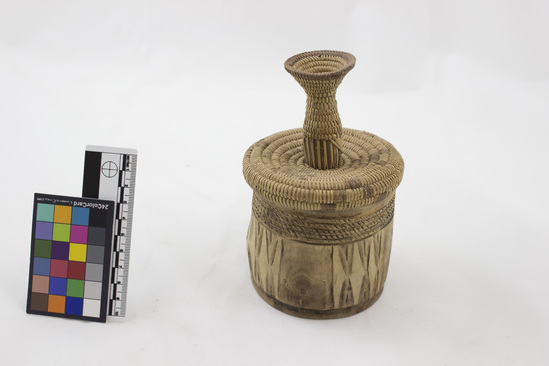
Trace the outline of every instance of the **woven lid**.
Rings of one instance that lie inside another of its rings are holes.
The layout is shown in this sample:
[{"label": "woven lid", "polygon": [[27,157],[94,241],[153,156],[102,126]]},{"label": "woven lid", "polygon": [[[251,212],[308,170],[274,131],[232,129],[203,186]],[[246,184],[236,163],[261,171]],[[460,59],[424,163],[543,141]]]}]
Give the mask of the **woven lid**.
[{"label": "woven lid", "polygon": [[303,145],[303,129],[295,129],[277,133],[255,143],[246,152],[243,162],[244,177],[255,193],[270,201],[289,208],[308,210],[342,210],[372,204],[392,194],[402,180],[404,165],[402,157],[390,143],[370,133],[344,128],[342,132],[343,148],[341,154],[341,166],[336,169],[322,170],[313,168],[303,163],[304,158]]},{"label": "woven lid", "polygon": [[336,90],[345,75],[354,67],[355,57],[347,53],[336,51],[312,51],[293,56],[286,61],[285,68],[299,83],[307,94],[307,105],[304,127],[277,133],[257,142],[248,149],[243,159],[244,177],[256,194],[268,201],[288,208],[300,210],[337,211],[370,205],[392,195],[402,180],[404,165],[402,157],[390,143],[370,133],[342,128],[335,97]]}]

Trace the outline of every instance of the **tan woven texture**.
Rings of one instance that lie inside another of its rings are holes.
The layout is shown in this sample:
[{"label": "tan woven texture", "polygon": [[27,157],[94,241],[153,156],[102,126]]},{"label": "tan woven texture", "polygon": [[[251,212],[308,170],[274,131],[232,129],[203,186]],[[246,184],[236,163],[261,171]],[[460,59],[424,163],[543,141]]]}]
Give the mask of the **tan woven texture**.
[{"label": "tan woven texture", "polygon": [[395,206],[395,190],[402,180],[404,165],[401,155],[390,143],[370,133],[343,128],[338,112],[335,93],[343,78],[355,65],[355,58],[348,53],[333,51],[314,51],[296,55],[286,61],[285,68],[299,83],[308,95],[303,128],[278,132],[255,143],[245,153],[243,164],[244,177],[254,191],[251,220],[247,237],[247,246],[252,282],[261,297],[277,309],[296,316],[318,319],[336,318],[353,315],[372,305],[381,295],[387,274],[392,242],[393,219]]},{"label": "tan woven texture", "polygon": [[390,143],[374,135],[365,132],[343,128],[341,137],[342,141],[341,165],[338,169],[323,170],[315,169],[304,164],[303,129],[295,129],[277,133],[257,142],[248,149],[243,159],[244,177],[255,193],[267,200],[285,207],[302,210],[325,211],[336,211],[365,206],[379,201],[393,193],[401,181],[404,167],[402,157]]},{"label": "tan woven texture", "polygon": [[401,181],[404,168],[402,157],[390,143],[370,133],[343,128],[338,113],[335,93],[343,78],[355,65],[355,57],[348,53],[335,51],[313,51],[296,55],[288,59],[283,66],[299,83],[307,94],[306,114],[303,128],[280,132],[270,136],[252,145],[246,153],[243,161],[244,177],[255,193],[267,200],[289,208],[308,210],[335,211],[364,206],[378,201],[392,194]]},{"label": "tan woven texture", "polygon": [[289,58],[284,65],[286,70],[295,78],[305,91],[307,96],[306,114],[304,124],[304,163],[316,169],[331,169],[339,167],[340,161],[342,124],[338,113],[336,97],[336,91],[345,76],[354,66],[356,61],[354,56],[348,53],[333,51],[314,51],[300,54]]}]

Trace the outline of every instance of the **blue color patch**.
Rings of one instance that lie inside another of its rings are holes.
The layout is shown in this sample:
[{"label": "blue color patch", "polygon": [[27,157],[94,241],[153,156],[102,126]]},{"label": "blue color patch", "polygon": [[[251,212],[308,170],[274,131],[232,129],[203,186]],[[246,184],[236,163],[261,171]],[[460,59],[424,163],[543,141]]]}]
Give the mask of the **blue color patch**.
[{"label": "blue color patch", "polygon": [[89,220],[89,208],[77,207],[73,207],[72,212],[72,217],[71,222],[73,225],[77,225],[88,226]]},{"label": "blue color patch", "polygon": [[65,313],[67,314],[78,315],[82,316],[83,304],[83,298],[67,297],[66,300],[65,309]]},{"label": "blue color patch", "polygon": [[50,277],[49,292],[49,294],[54,295],[58,295],[65,296],[66,294],[67,279],[65,278]]},{"label": "blue color patch", "polygon": [[33,274],[38,275],[49,276],[50,272],[50,259],[46,258],[36,257],[34,258],[33,269]]}]

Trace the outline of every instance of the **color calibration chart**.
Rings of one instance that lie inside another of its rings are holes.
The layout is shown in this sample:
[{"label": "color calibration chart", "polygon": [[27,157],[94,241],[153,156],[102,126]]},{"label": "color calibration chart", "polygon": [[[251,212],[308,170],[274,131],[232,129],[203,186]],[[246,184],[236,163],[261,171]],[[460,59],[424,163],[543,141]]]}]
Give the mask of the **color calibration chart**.
[{"label": "color calibration chart", "polygon": [[33,223],[27,308],[28,313],[38,314],[105,322],[107,316],[109,280],[115,207],[114,202],[103,200],[49,195],[36,193],[34,199]]}]

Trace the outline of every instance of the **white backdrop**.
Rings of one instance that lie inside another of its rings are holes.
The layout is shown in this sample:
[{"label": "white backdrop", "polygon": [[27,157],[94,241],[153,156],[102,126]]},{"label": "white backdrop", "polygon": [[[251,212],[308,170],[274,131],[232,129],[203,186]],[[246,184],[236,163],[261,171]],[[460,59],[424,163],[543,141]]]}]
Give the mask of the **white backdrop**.
[{"label": "white backdrop", "polygon": [[[207,365],[315,365],[352,364],[401,365],[549,365],[549,230],[548,157],[549,85],[549,0],[437,1],[433,0],[199,1],[140,0],[136,1],[0,0],[0,118],[1,190],[0,319],[3,364],[91,364],[108,363]],[[295,318],[272,309],[257,296],[250,282],[245,246],[252,192],[241,175],[241,158],[250,144],[276,131],[302,126],[306,94],[283,68],[285,59],[301,51],[333,49],[354,53],[358,62],[337,91],[343,126],[374,132],[394,144],[406,160],[405,176],[397,195],[392,258],[384,294],[371,309],[344,320],[317,321]],[[25,314],[33,192],[79,196],[81,189],[84,149],[87,144],[138,148],[139,156],[127,317],[124,322],[94,323]]]}]

